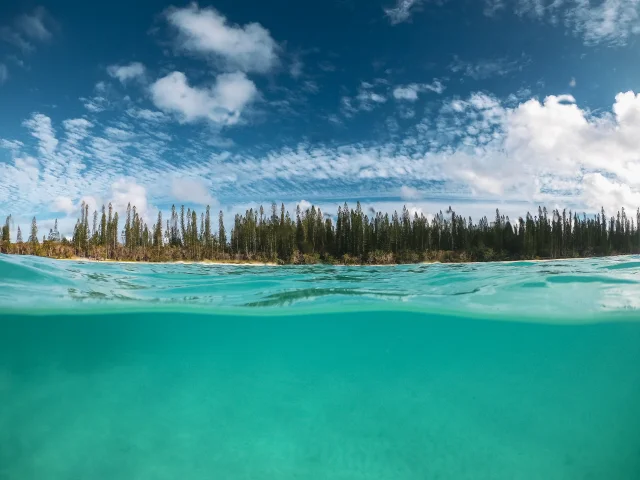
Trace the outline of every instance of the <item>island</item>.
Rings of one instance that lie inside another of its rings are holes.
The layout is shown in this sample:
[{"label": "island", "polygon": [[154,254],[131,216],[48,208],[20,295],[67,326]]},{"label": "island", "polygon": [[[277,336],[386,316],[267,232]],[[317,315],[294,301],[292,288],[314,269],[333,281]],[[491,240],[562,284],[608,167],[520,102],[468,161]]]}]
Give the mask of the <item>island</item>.
[{"label": "island", "polygon": [[640,253],[640,208],[631,218],[622,207],[615,216],[607,217],[604,210],[591,216],[555,209],[549,214],[546,207],[539,207],[537,215],[528,214],[514,222],[497,211],[491,222],[486,216],[476,222],[457,214],[452,209],[429,216],[404,208],[400,213],[364,212],[359,202],[354,209],[345,204],[339,207],[334,217],[313,206],[302,211],[299,205],[293,215],[273,202],[269,213],[261,206],[236,215],[230,233],[227,234],[223,212],[219,211],[216,231],[212,226],[210,206],[199,214],[190,208],[172,206],[169,218],[164,222],[160,211],[154,224],[150,226],[142,220],[135,206],[128,205],[123,225],[111,203],[90,215],[89,206],[83,202],[72,238],[61,236],[56,223],[48,234],[40,237],[36,217],[32,221],[26,241],[19,225],[14,238],[12,215],[7,217],[1,231],[0,253],[32,255],[61,259],[85,259],[101,261],[162,262],[203,262],[236,263],[382,265],[430,262],[471,262],[571,258]]}]

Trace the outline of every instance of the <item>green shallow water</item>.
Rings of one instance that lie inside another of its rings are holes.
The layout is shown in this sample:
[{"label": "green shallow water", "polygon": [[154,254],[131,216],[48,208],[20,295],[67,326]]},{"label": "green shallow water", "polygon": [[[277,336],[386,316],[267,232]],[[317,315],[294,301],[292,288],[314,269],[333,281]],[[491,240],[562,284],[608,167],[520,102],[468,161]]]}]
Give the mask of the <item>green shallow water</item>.
[{"label": "green shallow water", "polygon": [[640,471],[640,299],[640,262],[637,257],[537,263],[379,267],[233,267],[229,266],[89,264],[0,256],[0,479],[452,479],[637,479]]}]

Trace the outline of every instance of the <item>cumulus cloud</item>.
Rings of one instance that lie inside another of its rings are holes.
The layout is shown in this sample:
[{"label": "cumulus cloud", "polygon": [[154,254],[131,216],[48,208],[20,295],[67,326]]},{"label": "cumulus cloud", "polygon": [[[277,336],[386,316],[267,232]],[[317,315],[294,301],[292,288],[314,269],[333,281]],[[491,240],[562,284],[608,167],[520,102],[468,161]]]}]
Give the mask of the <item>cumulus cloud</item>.
[{"label": "cumulus cloud", "polygon": [[452,154],[443,169],[452,178],[458,178],[477,192],[495,195],[519,195],[527,199],[564,198],[581,198],[584,204],[592,208],[598,203],[612,209],[614,205],[636,208],[640,186],[640,139],[637,134],[640,124],[640,97],[632,92],[617,94],[612,113],[594,116],[586,110],[580,109],[572,96],[549,96],[542,102],[532,99],[512,109],[506,109],[494,100],[487,99],[465,102],[460,111],[461,116],[468,112],[473,118],[488,116],[496,122],[475,122],[478,128],[461,141],[464,146]]},{"label": "cumulus cloud", "polygon": [[199,120],[205,120],[224,125],[231,125],[237,123],[244,108],[254,100],[257,94],[256,85],[241,72],[222,74],[217,77],[214,85],[209,88],[200,88],[190,86],[186,77],[183,72],[173,72],[151,84],[151,93],[154,104],[164,112],[177,114],[181,122],[193,122]]},{"label": "cumulus cloud", "polygon": [[178,201],[192,204],[205,205],[212,205],[216,203],[207,186],[200,178],[177,177],[173,179],[171,187],[172,196]]},{"label": "cumulus cloud", "polygon": [[582,198],[586,205],[593,210],[603,207],[610,214],[623,207],[629,211],[635,211],[640,205],[640,191],[637,189],[632,190],[631,186],[622,182],[609,179],[600,173],[589,173],[584,176],[582,187],[583,191]]},{"label": "cumulus cloud", "polygon": [[214,58],[233,70],[240,70],[246,72],[252,71],[262,73],[268,72],[277,64],[278,58],[277,54],[278,46],[267,29],[257,23],[250,23],[243,26],[230,24],[226,18],[213,8],[201,8],[195,3],[187,7],[169,9],[166,13],[167,20],[178,31],[177,46],[182,50]]},{"label": "cumulus cloud", "polygon": [[144,79],[146,72],[146,68],[142,63],[138,62],[133,62],[127,65],[112,65],[107,68],[107,72],[111,77],[116,78],[122,83],[124,84],[131,80],[136,79]]}]

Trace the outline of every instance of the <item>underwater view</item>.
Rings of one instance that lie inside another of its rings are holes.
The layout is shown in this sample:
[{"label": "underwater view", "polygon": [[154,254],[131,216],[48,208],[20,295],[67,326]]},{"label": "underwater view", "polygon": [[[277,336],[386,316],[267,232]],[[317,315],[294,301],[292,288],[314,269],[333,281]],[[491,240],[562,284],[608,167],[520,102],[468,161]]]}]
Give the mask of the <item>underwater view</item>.
[{"label": "underwater view", "polygon": [[635,479],[640,471],[640,257],[480,264],[427,264],[379,267],[95,263],[0,255],[0,479],[9,479],[285,479]]}]

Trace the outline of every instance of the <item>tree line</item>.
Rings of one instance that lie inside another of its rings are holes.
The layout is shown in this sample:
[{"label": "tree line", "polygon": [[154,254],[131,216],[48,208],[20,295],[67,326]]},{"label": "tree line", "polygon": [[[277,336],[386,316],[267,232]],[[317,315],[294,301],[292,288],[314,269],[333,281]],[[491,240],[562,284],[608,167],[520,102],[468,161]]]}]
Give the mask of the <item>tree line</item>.
[{"label": "tree line", "polygon": [[89,206],[83,203],[71,238],[61,237],[56,224],[40,242],[36,218],[32,220],[26,241],[18,225],[15,242],[11,242],[12,216],[8,216],[1,230],[0,251],[4,253],[31,254],[61,258],[77,257],[137,261],[265,261],[289,264],[316,263],[373,264],[406,263],[426,261],[480,261],[549,258],[565,258],[640,253],[640,208],[632,217],[622,208],[615,216],[607,217],[604,210],[593,216],[539,207],[537,215],[528,214],[514,222],[497,211],[492,221],[485,216],[477,222],[457,214],[451,208],[430,218],[421,213],[411,213],[405,206],[400,213],[364,212],[359,202],[355,208],[340,206],[335,217],[313,206],[302,211],[299,205],[293,215],[273,202],[269,212],[261,206],[236,215],[229,236],[226,231],[222,210],[218,213],[217,230],[213,226],[209,207],[199,214],[190,208],[172,206],[169,218],[164,221],[159,211],[155,223],[149,226],[141,217],[135,206],[128,205],[123,223],[111,204],[90,215]]}]

